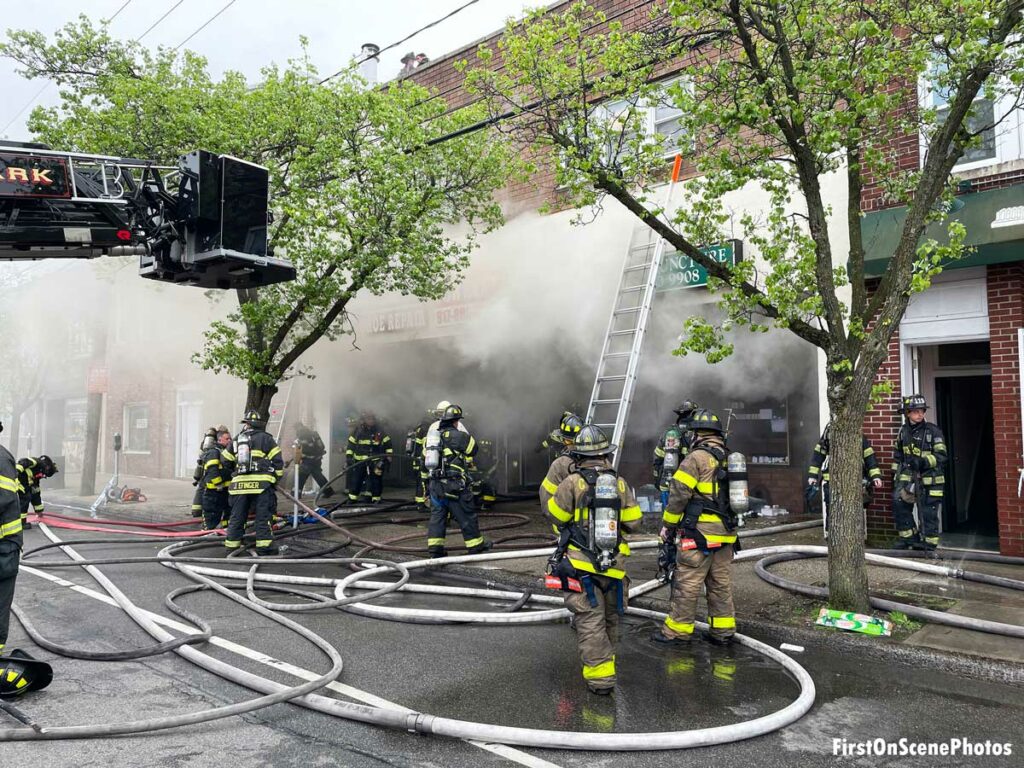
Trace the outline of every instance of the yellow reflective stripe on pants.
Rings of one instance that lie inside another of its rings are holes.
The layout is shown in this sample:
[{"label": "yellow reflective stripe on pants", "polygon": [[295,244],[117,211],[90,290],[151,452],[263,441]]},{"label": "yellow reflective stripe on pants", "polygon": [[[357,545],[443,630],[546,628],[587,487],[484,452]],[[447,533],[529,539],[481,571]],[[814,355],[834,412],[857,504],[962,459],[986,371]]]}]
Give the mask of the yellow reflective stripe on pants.
[{"label": "yellow reflective stripe on pants", "polygon": [[255,545],[258,548],[262,548],[269,547],[272,543],[272,539],[267,539],[263,540],[256,540]]},{"label": "yellow reflective stripe on pants", "polygon": [[695,624],[692,623],[682,623],[674,621],[670,617],[666,617],[664,625],[675,632],[683,634],[693,634]]},{"label": "yellow reflective stripe on pants", "polygon": [[231,549],[240,548],[243,543],[239,540],[225,540],[224,544],[226,548]]},{"label": "yellow reflective stripe on pants", "polygon": [[428,538],[428,547],[444,546],[446,539],[444,538]]},{"label": "yellow reflective stripe on pants", "polygon": [[39,513],[43,512],[45,508],[43,504],[34,504],[33,507],[34,510]]},{"label": "yellow reflective stripe on pants", "polygon": [[476,538],[465,540],[464,543],[467,548],[472,548],[478,546],[484,542],[484,538],[481,536]]},{"label": "yellow reflective stripe on pants", "polygon": [[612,677],[615,677],[615,661],[613,656],[613,659],[594,666],[583,665],[582,671],[584,679],[588,680]]},{"label": "yellow reflective stripe on pants", "polygon": [[734,544],[738,536],[735,534],[723,535],[711,534],[704,534],[705,539],[710,543],[729,544]]},{"label": "yellow reflective stripe on pants", "polygon": [[708,622],[712,629],[735,629],[736,625],[735,617],[713,617],[709,616]]}]

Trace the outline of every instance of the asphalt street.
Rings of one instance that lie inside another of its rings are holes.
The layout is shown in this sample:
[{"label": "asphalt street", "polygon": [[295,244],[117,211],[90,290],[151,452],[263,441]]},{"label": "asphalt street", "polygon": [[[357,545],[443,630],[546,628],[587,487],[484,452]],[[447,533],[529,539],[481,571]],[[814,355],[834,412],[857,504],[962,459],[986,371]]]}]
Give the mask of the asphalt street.
[{"label": "asphalt street", "polygon": [[[619,764],[660,767],[668,760],[689,765],[860,766],[1018,765],[1024,745],[1024,692],[1017,686],[964,679],[939,671],[885,663],[827,651],[797,654],[817,685],[816,705],[804,718],[783,730],[748,741],[678,753],[638,752],[629,755],[480,746],[448,738],[424,736],[346,721],[287,704],[197,726],[117,739],[5,743],[0,749],[5,764],[29,766],[381,766],[597,766]],[[618,653],[619,688],[610,699],[588,694],[580,678],[572,630],[566,623],[515,627],[417,625],[369,619],[334,610],[290,615],[334,644],[346,661],[339,682],[359,701],[394,705],[446,717],[534,728],[604,732],[644,732],[688,729],[738,722],[782,708],[797,695],[798,685],[775,663],[745,648],[720,649],[701,643],[685,653],[653,646],[646,638],[654,623],[629,618]],[[41,651],[55,665],[55,682],[44,692],[22,698],[18,705],[41,725],[118,722],[203,709],[256,696],[171,654],[140,661],[105,663],[62,659]],[[117,649],[150,645],[151,639],[116,608],[53,581],[54,576],[98,591],[93,579],[78,569],[47,570],[51,579],[26,569],[19,578],[16,600],[43,632],[55,641],[90,649]],[[244,654],[221,645],[203,644],[203,651],[247,670],[293,686],[299,680],[262,656],[320,674],[330,666],[323,654],[306,641],[269,620],[214,594],[198,593],[184,597],[181,604],[209,619],[217,636],[257,653]],[[955,737],[1014,744],[1014,754],[1007,757],[834,757],[833,739],[943,742]],[[103,565],[102,570],[141,607],[174,619],[162,603],[167,592],[188,582],[181,574],[160,565]],[[488,610],[478,599],[391,595],[378,600],[383,604]],[[78,551],[90,558],[154,554],[165,544],[83,545]],[[345,575],[340,566],[289,566],[288,573],[334,577]],[[32,647],[15,621],[10,645]],[[39,530],[27,532],[27,550],[46,541]],[[59,532],[63,538],[96,539],[98,534]],[[784,638],[761,636],[757,638],[777,646]],[[336,689],[326,695],[347,698]]]}]

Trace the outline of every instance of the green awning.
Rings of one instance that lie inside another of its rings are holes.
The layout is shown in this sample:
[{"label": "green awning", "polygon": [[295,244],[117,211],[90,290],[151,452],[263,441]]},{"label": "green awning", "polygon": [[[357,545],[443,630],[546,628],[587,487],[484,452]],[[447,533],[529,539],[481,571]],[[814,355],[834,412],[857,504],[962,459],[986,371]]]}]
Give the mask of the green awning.
[{"label": "green awning", "polygon": [[[1006,188],[960,195],[954,199],[954,209],[947,219],[960,221],[966,229],[966,244],[974,249],[962,258],[951,263],[947,268],[952,269],[1024,260],[1024,193],[1024,183]],[[906,207],[897,207],[867,214],[860,220],[866,256],[865,263],[865,277],[875,277],[882,275],[894,252],[906,215]],[[947,242],[946,225],[933,224],[926,229],[925,238],[933,238],[942,243]]]}]

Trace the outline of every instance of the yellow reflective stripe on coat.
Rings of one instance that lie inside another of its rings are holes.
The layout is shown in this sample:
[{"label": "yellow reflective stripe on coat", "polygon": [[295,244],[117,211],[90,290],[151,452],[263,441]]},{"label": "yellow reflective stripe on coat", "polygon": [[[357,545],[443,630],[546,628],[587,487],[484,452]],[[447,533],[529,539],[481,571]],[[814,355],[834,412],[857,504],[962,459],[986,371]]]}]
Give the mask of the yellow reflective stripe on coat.
[{"label": "yellow reflective stripe on coat", "polygon": [[673,479],[692,489],[698,485],[698,480],[686,472],[679,468],[673,475]]},{"label": "yellow reflective stripe on coat", "polygon": [[712,513],[701,513],[698,519],[698,522],[711,523],[722,523],[722,518],[718,514]]},{"label": "yellow reflective stripe on coat", "polygon": [[672,513],[666,510],[663,514],[663,522],[668,525],[672,525],[673,526],[678,525],[682,517],[682,513]]},{"label": "yellow reflective stripe on coat", "polygon": [[542,486],[546,492],[553,495],[557,492],[558,486],[546,477],[542,482]]},{"label": "yellow reflective stripe on coat", "polygon": [[15,535],[23,531],[23,522],[20,518],[8,523],[0,525],[0,538],[2,538]]},{"label": "yellow reflective stripe on coat", "polygon": [[572,518],[572,514],[562,509],[557,503],[554,497],[553,497],[548,500],[548,512],[559,521],[564,523],[569,522]]},{"label": "yellow reflective stripe on coat", "polygon": [[272,459],[280,453],[280,446],[275,446],[270,452],[266,454],[266,459]]},{"label": "yellow reflective stripe on coat", "polygon": [[614,657],[611,660],[594,666],[583,665],[583,677],[588,680],[615,677],[615,662]]},{"label": "yellow reflective stripe on coat", "polygon": [[735,617],[717,617],[709,616],[709,624],[712,629],[735,629],[736,625]]},{"label": "yellow reflective stripe on coat", "polygon": [[621,511],[620,520],[624,522],[629,522],[641,519],[642,517],[642,512],[639,506],[635,504],[635,506],[626,507]]},{"label": "yellow reflective stripe on coat", "polygon": [[206,462],[204,466],[204,470],[212,466],[216,465],[220,466],[220,459],[215,458]]},{"label": "yellow reflective stripe on coat", "polygon": [[0,489],[9,491],[15,493],[19,493],[21,490],[21,484],[15,480],[4,476],[0,476]]}]

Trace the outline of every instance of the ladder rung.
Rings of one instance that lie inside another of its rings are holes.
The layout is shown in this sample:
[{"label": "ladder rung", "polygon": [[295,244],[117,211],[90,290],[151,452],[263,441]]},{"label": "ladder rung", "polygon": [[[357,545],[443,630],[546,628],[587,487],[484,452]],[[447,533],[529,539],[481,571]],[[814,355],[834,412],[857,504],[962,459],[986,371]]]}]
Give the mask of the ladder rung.
[{"label": "ladder rung", "polygon": [[610,376],[601,376],[597,378],[599,382],[625,381],[627,377],[626,375],[612,375]]},{"label": "ladder rung", "polygon": [[627,267],[622,271],[628,272],[646,269],[651,266],[651,261],[643,264]]},{"label": "ladder rung", "polygon": [[620,290],[620,294],[623,293],[643,290],[646,288],[646,284],[638,284],[640,285],[624,287]]},{"label": "ladder rung", "polygon": [[631,353],[625,352],[618,352],[614,353],[606,353],[603,357],[603,359],[616,358],[629,357]]},{"label": "ladder rung", "polygon": [[593,401],[592,405],[602,405],[617,404],[621,402],[621,400],[617,398],[613,399],[598,399]]},{"label": "ladder rung", "polygon": [[609,332],[609,336],[615,336],[632,335],[638,330],[635,328],[631,329],[623,330],[616,331]]},{"label": "ladder rung", "polygon": [[603,428],[607,428],[609,427],[615,429],[613,428],[617,425],[613,424],[601,424],[599,423],[594,425]]},{"label": "ladder rung", "polygon": [[617,315],[621,315],[641,311],[642,307],[638,306],[636,307],[632,307],[622,308],[615,310],[613,314]]}]

